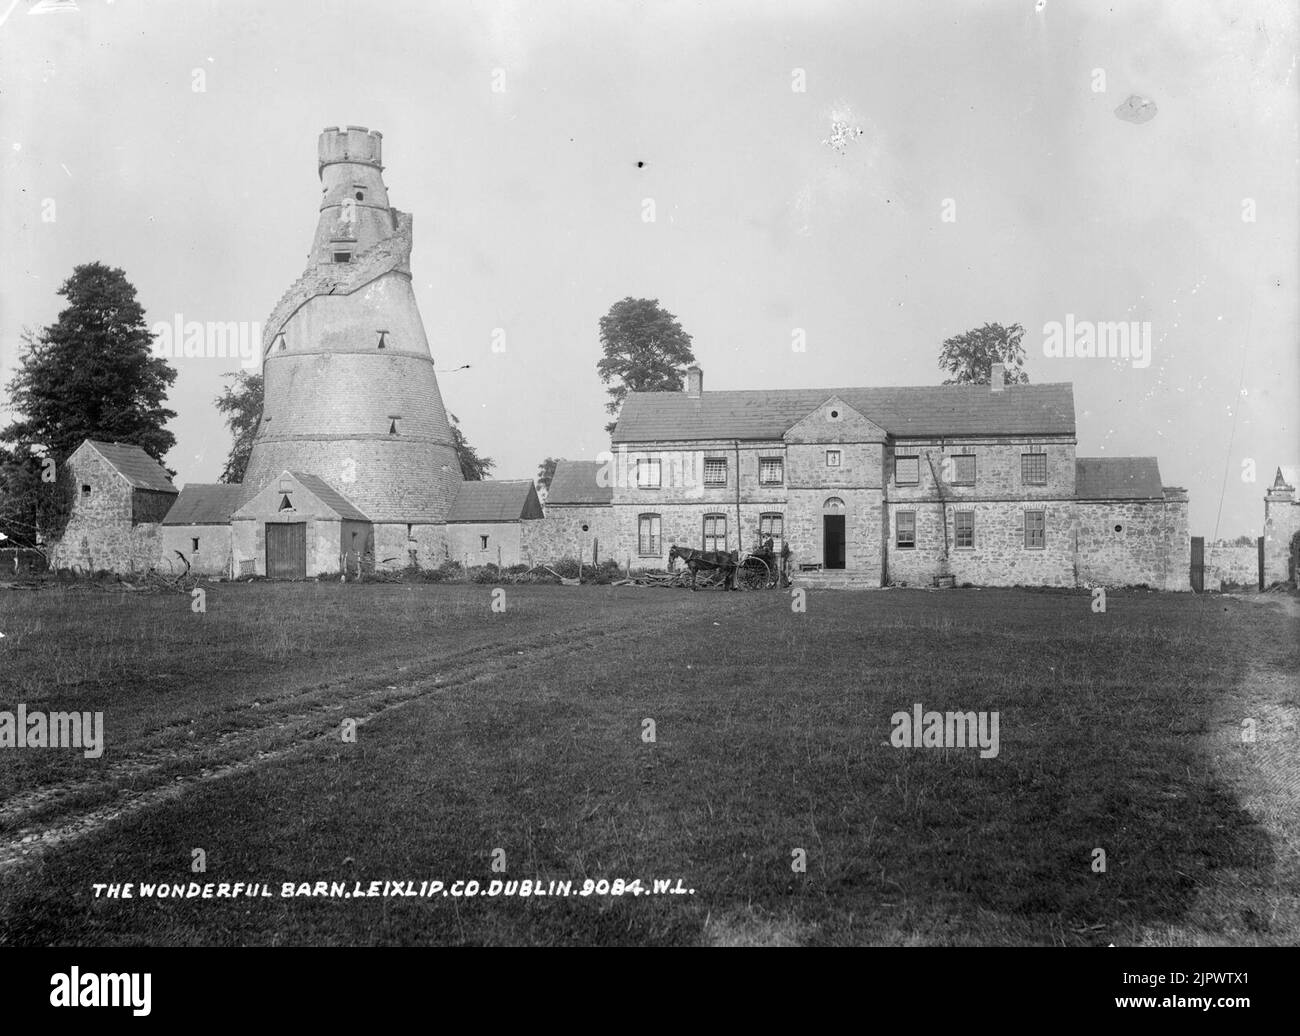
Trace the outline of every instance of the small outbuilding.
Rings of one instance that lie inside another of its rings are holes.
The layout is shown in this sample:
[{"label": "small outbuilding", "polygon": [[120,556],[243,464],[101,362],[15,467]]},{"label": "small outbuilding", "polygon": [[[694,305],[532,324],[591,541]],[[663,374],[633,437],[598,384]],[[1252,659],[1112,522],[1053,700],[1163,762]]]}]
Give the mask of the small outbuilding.
[{"label": "small outbuilding", "polygon": [[229,578],[235,576],[231,519],[243,502],[245,487],[238,484],[186,484],[162,522],[159,566],[164,569],[182,567],[188,562],[191,571],[205,575]]},{"label": "small outbuilding", "polygon": [[513,481],[466,481],[461,484],[447,518],[448,548],[449,558],[468,567],[492,563],[504,568],[524,561],[522,545],[524,524],[543,518],[543,512],[534,483],[530,480]]},{"label": "small outbuilding", "polygon": [[336,489],[316,475],[285,470],[241,505],[232,515],[232,550],[236,576],[262,575],[273,578],[298,579],[349,572],[373,557],[374,538],[372,521]]},{"label": "small outbuilding", "polygon": [[178,491],[163,466],[138,445],[85,440],[64,462],[72,475],[73,498],[69,520],[58,543],[52,548],[50,560],[53,568],[78,568],[91,572],[104,570],[122,574],[145,572],[154,566],[159,543],[159,524],[177,499]]}]

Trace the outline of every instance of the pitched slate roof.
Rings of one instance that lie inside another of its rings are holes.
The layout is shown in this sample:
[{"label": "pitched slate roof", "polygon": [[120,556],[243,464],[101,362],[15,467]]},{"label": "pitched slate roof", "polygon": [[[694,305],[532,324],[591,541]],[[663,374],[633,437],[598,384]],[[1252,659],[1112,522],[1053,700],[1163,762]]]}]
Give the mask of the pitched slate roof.
[{"label": "pitched slate roof", "polygon": [[112,466],[125,477],[133,488],[174,493],[178,492],[164,468],[139,446],[129,444],[86,441]]},{"label": "pitched slate roof", "polygon": [[324,504],[337,513],[343,519],[369,522],[370,518],[318,476],[294,471],[288,473]]},{"label": "pitched slate roof", "polygon": [[448,523],[514,521],[524,518],[539,518],[543,515],[532,480],[515,481],[466,481],[461,484],[446,519]]},{"label": "pitched slate roof", "polygon": [[1002,392],[994,392],[986,385],[719,391],[705,391],[696,399],[683,392],[631,392],[625,399],[612,440],[622,442],[716,439],[779,440],[790,427],[832,396],[836,396],[896,437],[1055,434],[1074,435],[1075,421],[1071,383],[1047,384],[1006,386]]},{"label": "pitched slate roof", "polygon": [[603,465],[599,462],[559,460],[547,496],[547,506],[557,505],[608,504],[612,502],[612,485],[601,486],[598,481],[598,475]]},{"label": "pitched slate roof", "polygon": [[1162,483],[1156,457],[1127,457],[1123,458],[1076,458],[1076,499],[1159,499],[1163,497]]},{"label": "pitched slate roof", "polygon": [[190,484],[184,486],[175,502],[163,520],[162,525],[229,524],[232,515],[244,502],[245,486],[238,484]]}]

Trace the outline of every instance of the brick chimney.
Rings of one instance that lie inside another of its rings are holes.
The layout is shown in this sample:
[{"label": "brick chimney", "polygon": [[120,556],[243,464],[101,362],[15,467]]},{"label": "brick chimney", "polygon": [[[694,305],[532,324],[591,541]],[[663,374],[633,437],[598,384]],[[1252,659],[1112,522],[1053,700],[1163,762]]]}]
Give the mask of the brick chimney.
[{"label": "brick chimney", "polygon": [[1005,365],[1002,363],[993,363],[991,370],[991,391],[995,393],[1003,392],[1005,385]]},{"label": "brick chimney", "polygon": [[687,369],[686,388],[686,393],[690,399],[700,399],[702,392],[702,371],[698,366],[693,366]]}]

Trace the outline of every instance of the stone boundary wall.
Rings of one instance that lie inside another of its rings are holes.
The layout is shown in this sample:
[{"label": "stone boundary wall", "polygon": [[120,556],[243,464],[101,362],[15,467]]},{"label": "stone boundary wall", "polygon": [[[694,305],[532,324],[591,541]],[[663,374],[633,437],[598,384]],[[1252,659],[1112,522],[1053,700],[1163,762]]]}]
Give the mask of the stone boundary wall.
[{"label": "stone boundary wall", "polygon": [[1205,577],[1206,587],[1226,585],[1258,587],[1258,550],[1256,545],[1213,546],[1208,543],[1205,547]]}]

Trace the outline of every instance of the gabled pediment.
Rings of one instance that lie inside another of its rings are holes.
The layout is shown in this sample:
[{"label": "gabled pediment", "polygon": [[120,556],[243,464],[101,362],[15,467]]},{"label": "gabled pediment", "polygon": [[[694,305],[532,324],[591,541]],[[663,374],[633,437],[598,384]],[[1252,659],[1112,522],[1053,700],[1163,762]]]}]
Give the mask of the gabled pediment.
[{"label": "gabled pediment", "polygon": [[883,428],[846,403],[838,396],[831,396],[788,429],[784,436],[786,443],[859,442],[885,442],[888,434]]},{"label": "gabled pediment", "polygon": [[319,477],[285,470],[266,485],[232,515],[231,520],[271,520],[285,521],[312,519],[365,521],[370,520],[350,502]]}]

